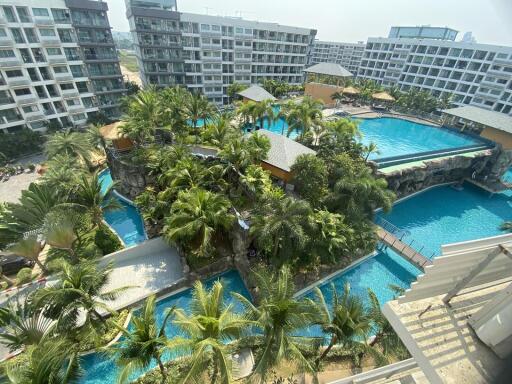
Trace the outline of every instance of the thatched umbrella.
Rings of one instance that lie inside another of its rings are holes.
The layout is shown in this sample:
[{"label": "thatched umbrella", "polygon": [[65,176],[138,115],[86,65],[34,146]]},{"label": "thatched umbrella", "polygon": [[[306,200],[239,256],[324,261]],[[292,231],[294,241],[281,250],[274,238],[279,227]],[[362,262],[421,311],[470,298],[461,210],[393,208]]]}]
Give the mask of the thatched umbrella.
[{"label": "thatched umbrella", "polygon": [[122,133],[119,129],[123,122],[119,121],[111,124],[106,125],[100,128],[100,133],[103,137],[105,140],[109,140],[111,141],[119,139],[123,137]]},{"label": "thatched umbrella", "polygon": [[343,88],[342,93],[348,95],[356,95],[360,93],[360,92],[357,88],[351,86]]},{"label": "thatched umbrella", "polygon": [[386,92],[380,92],[372,94],[372,97],[373,99],[385,102],[394,102],[395,100],[395,98],[388,93]]}]

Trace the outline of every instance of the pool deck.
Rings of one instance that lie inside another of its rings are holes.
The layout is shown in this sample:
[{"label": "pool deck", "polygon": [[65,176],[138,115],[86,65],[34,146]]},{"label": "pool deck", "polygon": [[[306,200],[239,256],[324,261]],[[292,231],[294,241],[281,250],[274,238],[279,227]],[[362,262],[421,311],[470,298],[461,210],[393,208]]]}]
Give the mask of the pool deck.
[{"label": "pool deck", "polygon": [[162,238],[155,238],[139,245],[116,252],[101,259],[100,264],[105,265],[113,261],[113,270],[110,276],[109,282],[103,290],[107,291],[123,287],[130,287],[119,296],[116,300],[107,302],[110,308],[117,310],[136,304],[148,297],[170,287],[174,286],[183,280],[183,268],[176,249],[165,244]]}]

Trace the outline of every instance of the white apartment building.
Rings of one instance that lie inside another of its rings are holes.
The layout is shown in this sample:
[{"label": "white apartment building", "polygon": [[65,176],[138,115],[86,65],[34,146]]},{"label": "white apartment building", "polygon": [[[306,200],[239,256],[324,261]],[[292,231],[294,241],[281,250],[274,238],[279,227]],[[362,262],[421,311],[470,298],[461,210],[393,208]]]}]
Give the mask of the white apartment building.
[{"label": "white apartment building", "polygon": [[315,40],[313,46],[309,60],[309,64],[313,65],[323,62],[338,63],[355,75],[357,74],[358,70],[366,45],[364,42],[352,43],[334,42]]},{"label": "white apartment building", "polygon": [[219,104],[228,103],[227,88],[231,83],[255,84],[264,79],[281,80],[291,84],[301,84],[303,80],[303,72],[316,34],[316,30],[248,20],[236,18],[176,12],[176,3],[172,0],[156,0],[149,2],[137,0],[126,0],[127,13],[136,48],[143,84],[154,84],[160,86],[186,85],[189,89],[203,93],[213,102]]},{"label": "white apartment building", "polygon": [[369,38],[364,53],[357,75],[361,78],[372,79],[385,86],[396,86],[405,91],[414,88],[428,91],[437,96],[452,94],[456,105],[472,105],[512,115],[512,47],[458,42],[450,40],[427,38],[391,38]]},{"label": "white apartment building", "polygon": [[50,122],[64,126],[84,126],[88,117],[100,111],[111,117],[118,116],[119,98],[125,94],[124,87],[106,13],[107,3],[90,0],[0,0],[0,131],[14,132],[24,127],[36,130],[45,129]]}]

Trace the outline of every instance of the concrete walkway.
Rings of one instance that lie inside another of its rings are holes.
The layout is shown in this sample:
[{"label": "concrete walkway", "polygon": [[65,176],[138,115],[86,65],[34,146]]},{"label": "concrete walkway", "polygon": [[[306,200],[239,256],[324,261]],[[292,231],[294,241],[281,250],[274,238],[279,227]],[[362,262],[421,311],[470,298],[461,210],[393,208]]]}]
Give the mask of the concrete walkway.
[{"label": "concrete walkway", "polygon": [[162,238],[156,238],[145,242],[137,246],[122,250],[109,255],[105,257],[101,260],[101,264],[105,265],[112,261],[114,265],[114,269],[111,273],[109,283],[105,286],[105,291],[111,290],[127,286],[132,286],[121,294],[116,300],[107,302],[107,305],[113,309],[117,310],[138,302],[150,295],[156,293],[177,283],[183,278],[183,273],[180,258],[175,248],[169,246],[164,242]]}]

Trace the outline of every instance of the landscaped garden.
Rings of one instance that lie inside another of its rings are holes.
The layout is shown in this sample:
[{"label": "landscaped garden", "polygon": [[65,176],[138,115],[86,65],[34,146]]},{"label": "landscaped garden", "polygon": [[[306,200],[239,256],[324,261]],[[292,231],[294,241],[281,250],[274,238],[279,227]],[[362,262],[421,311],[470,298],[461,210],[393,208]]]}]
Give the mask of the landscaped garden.
[{"label": "landscaped garden", "polygon": [[[363,367],[374,367],[409,357],[408,353],[381,312],[378,292],[331,284],[311,289],[298,296],[297,291],[375,251],[377,243],[373,221],[375,209],[390,210],[395,200],[384,179],[377,176],[368,160],[375,147],[362,145],[357,121],[349,119],[325,120],[322,116],[322,104],[307,97],[276,103],[268,101],[239,103],[230,111],[220,111],[205,98],[178,87],[159,90],[147,88],[125,99],[125,117],[118,127],[125,147],[121,151],[94,126],[86,132],[62,131],[49,136],[44,148],[48,158],[43,176],[24,192],[19,202],[0,206],[0,247],[36,263],[29,280],[41,275],[52,282],[0,308],[0,341],[18,355],[2,364],[2,371],[9,382],[67,383],[86,382],[188,383],[203,380],[226,383],[244,375],[246,381],[283,382],[283,378],[306,374],[314,378],[327,368],[354,370]],[[190,270],[189,289],[159,300],[153,294],[127,319],[129,310],[115,311],[108,305],[130,287],[107,290],[110,274],[115,264],[102,265],[99,258],[124,247],[118,236],[104,221],[108,214],[122,208],[110,191],[127,181],[120,179],[105,188],[98,159],[106,156],[114,170],[117,162],[143,173],[146,186],[134,199],[150,238],[160,236],[177,249]],[[271,149],[271,140],[254,128],[280,119],[286,123],[288,136],[294,132],[297,141],[315,152],[298,156],[290,170],[291,181],[280,179],[264,166]],[[254,356],[254,369],[242,375],[240,364],[248,354]],[[400,293],[403,286],[386,287],[388,296]],[[407,282],[418,272],[402,266]],[[214,269],[226,272],[219,276],[206,272]],[[4,276],[4,287],[16,284]],[[95,354],[82,357],[82,352],[94,350]]]}]

